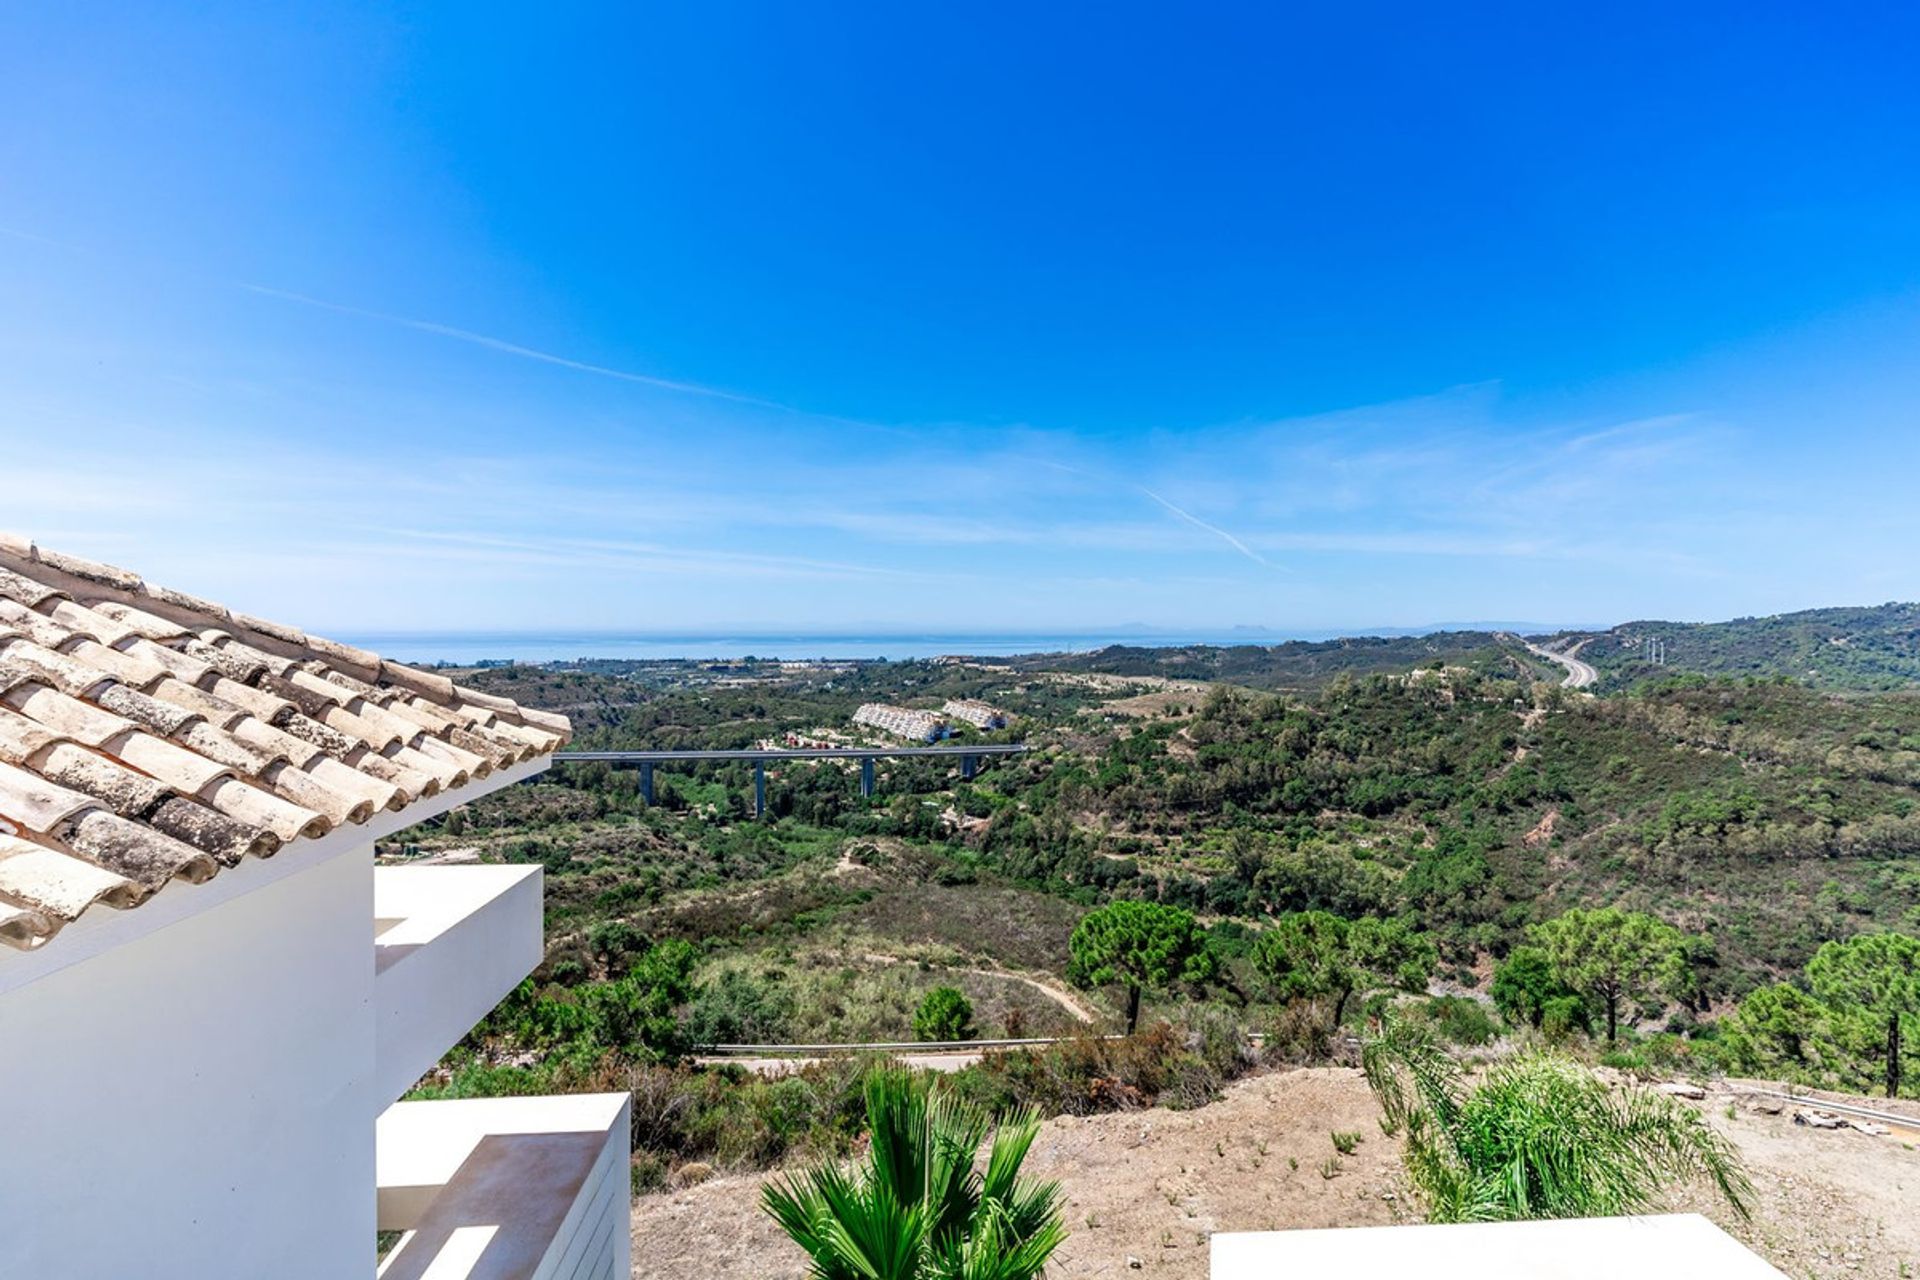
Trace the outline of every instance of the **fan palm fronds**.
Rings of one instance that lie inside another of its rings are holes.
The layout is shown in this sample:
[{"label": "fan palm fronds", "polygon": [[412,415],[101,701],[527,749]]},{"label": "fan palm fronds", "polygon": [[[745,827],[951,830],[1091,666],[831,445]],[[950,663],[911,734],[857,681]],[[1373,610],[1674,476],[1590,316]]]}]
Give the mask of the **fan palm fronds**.
[{"label": "fan palm fronds", "polygon": [[975,1157],[991,1126],[984,1112],[901,1072],[877,1072],[864,1089],[872,1144],[863,1165],[848,1173],[830,1162],[763,1187],[763,1206],[813,1261],[813,1280],[1034,1280],[1066,1234],[1059,1215],[1060,1186],[1021,1178],[1018,1171],[1040,1128],[1032,1112],[1018,1112],[997,1126],[984,1171],[975,1172]]},{"label": "fan palm fronds", "polygon": [[1426,1030],[1393,1020],[1363,1051],[1364,1070],[1390,1121],[1405,1127],[1408,1175],[1426,1198],[1429,1220],[1445,1222],[1612,1216],[1644,1212],[1674,1183],[1708,1180],[1743,1218],[1752,1188],[1732,1147],[1695,1112],[1670,1098],[1634,1087],[1612,1092],[1593,1072],[1565,1057],[1537,1051],[1494,1065],[1480,1084],[1469,1088],[1463,1071]]}]

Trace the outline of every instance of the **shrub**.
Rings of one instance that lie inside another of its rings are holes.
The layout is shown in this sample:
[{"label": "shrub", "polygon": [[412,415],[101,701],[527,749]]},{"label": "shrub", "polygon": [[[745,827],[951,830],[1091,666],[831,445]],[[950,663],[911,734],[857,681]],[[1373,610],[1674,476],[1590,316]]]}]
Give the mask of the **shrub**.
[{"label": "shrub", "polygon": [[1488,1045],[1498,1037],[1500,1029],[1482,1002],[1466,997],[1443,996],[1430,999],[1424,1006],[1424,1015],[1441,1038],[1453,1044],[1475,1047]]},{"label": "shrub", "polygon": [[728,970],[701,988],[684,1014],[688,1036],[695,1045],[783,1042],[789,1033],[794,1009],[793,992],[784,984],[765,981],[738,970]]},{"label": "shrub", "polygon": [[1009,1115],[994,1132],[984,1170],[975,1171],[976,1155],[989,1133],[991,1117],[908,1073],[888,1071],[869,1079],[864,1097],[872,1141],[868,1157],[850,1174],[831,1161],[763,1188],[763,1207],[813,1260],[815,1275],[880,1277],[993,1276],[1008,1280],[1034,1280],[1067,1234],[1060,1217],[1061,1189],[1057,1182],[1037,1183],[1019,1176],[1020,1167],[1039,1130],[1040,1119],[1030,1111]]},{"label": "shrub", "polygon": [[1674,1184],[1697,1180],[1711,1183],[1743,1218],[1752,1188],[1731,1145],[1696,1112],[1662,1095],[1633,1088],[1616,1094],[1586,1068],[1553,1053],[1527,1053],[1494,1065],[1479,1084],[1469,1087],[1463,1071],[1423,1027],[1396,1020],[1364,1048],[1365,1073],[1388,1118],[1407,1132],[1406,1169],[1425,1200],[1430,1221],[1445,1222],[1619,1216],[1644,1211]]},{"label": "shrub", "polygon": [[1548,1000],[1543,1007],[1540,1029],[1550,1044],[1563,1044],[1577,1034],[1587,1033],[1590,1029],[1590,1021],[1586,1001],[1578,995],[1565,995]]},{"label": "shrub", "polygon": [[1332,1030],[1313,1001],[1302,1000],[1292,1002],[1281,1008],[1268,1025],[1264,1039],[1262,1056],[1268,1061],[1293,1065],[1306,1065],[1328,1061],[1332,1055]]},{"label": "shrub", "polygon": [[970,1001],[956,988],[943,986],[934,988],[927,993],[913,1018],[913,1030],[916,1039],[922,1041],[960,1041],[974,1038],[973,1009]]}]

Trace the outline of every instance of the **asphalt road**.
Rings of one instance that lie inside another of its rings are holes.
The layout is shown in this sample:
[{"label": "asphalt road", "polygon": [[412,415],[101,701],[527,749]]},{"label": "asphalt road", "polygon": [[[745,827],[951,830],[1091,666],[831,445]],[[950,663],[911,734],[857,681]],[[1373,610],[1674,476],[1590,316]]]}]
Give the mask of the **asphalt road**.
[{"label": "asphalt road", "polygon": [[1588,641],[1584,639],[1570,646],[1565,652],[1559,652],[1528,642],[1526,647],[1536,655],[1562,666],[1568,673],[1562,682],[1563,688],[1584,689],[1599,682],[1599,674],[1595,668],[1577,657],[1578,652]]}]

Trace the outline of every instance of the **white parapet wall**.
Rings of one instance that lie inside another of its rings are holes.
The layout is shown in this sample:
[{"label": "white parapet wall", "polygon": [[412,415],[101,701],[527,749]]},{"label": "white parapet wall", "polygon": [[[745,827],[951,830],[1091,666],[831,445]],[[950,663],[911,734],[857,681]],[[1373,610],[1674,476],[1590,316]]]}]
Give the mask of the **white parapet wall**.
[{"label": "white parapet wall", "polygon": [[[331,1280],[368,1272],[374,1219],[373,1046],[370,846],[317,841],[264,863],[242,863],[206,886],[173,885],[154,903],[113,922],[145,925],[167,918],[170,904],[223,890],[259,887],[94,954],[62,937],[45,950],[55,958],[83,957],[0,993],[0,1276],[95,1280],[143,1277],[273,1277],[277,1280]],[[36,956],[6,956],[24,969]]]},{"label": "white parapet wall", "polygon": [[1430,1280],[1787,1280],[1781,1273],[1703,1217],[1690,1214],[1593,1219],[1333,1229],[1215,1234],[1211,1239],[1211,1280],[1297,1280],[1301,1277],[1348,1277],[1359,1280],[1411,1277]]},{"label": "white parapet wall", "polygon": [[378,1123],[379,1227],[405,1233],[380,1268],[380,1280],[629,1280],[631,1272],[629,1221],[629,1155],[631,1095],[612,1094],[397,1103]]},{"label": "white parapet wall", "polygon": [[543,955],[542,874],[538,866],[395,866],[374,869],[376,1045],[376,1089],[381,1106],[396,1100],[538,965]]}]

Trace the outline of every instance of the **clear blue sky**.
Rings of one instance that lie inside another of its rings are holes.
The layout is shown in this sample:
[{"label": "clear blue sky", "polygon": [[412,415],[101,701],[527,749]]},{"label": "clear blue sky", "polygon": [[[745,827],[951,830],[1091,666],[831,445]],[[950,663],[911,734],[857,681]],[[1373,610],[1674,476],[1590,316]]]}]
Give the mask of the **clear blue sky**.
[{"label": "clear blue sky", "polygon": [[1920,596],[1920,18],[1911,6],[1631,5],[706,5],[17,5],[0,22],[0,526],[313,628],[1034,628],[1414,625],[1456,619],[1700,618]]}]

